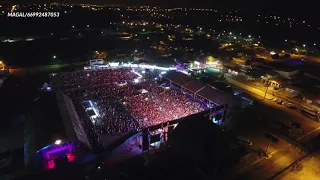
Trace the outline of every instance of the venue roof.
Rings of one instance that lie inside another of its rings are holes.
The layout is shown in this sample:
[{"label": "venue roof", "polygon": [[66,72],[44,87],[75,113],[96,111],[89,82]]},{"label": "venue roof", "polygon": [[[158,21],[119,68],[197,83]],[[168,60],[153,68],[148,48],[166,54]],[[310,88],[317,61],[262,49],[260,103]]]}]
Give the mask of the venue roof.
[{"label": "venue roof", "polygon": [[169,80],[170,80],[179,85],[182,86],[186,85],[188,82],[192,81],[192,78],[184,74],[176,72],[177,71],[168,71],[167,73],[162,76]]},{"label": "venue roof", "polygon": [[205,87],[206,87],[206,84],[205,84],[201,82],[196,80],[193,80],[189,82],[183,86],[185,88],[193,92],[196,92],[200,90]]},{"label": "venue roof", "polygon": [[31,110],[27,117],[27,121],[25,133],[26,133],[25,139],[27,148],[27,154],[30,158],[35,152],[44,147],[53,143],[58,139],[66,139],[67,137],[66,130],[61,117],[58,105],[55,99],[55,94],[51,92],[43,92],[37,100],[33,102]]},{"label": "venue roof", "polygon": [[219,90],[210,85],[200,82],[202,81],[192,79],[192,78],[185,74],[175,71],[168,71],[167,73],[163,75],[164,78],[172,82],[181,86],[181,87],[190,91],[193,93],[195,93],[205,99],[214,103],[218,105],[230,104],[234,104],[236,102],[236,98],[233,96],[229,94]]}]

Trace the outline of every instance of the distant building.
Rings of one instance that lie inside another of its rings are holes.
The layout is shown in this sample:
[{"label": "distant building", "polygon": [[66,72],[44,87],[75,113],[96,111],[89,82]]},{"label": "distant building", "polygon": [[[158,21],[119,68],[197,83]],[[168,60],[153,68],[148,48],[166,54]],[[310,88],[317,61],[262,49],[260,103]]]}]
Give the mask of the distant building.
[{"label": "distant building", "polygon": [[103,65],[104,64],[104,60],[102,59],[92,59],[94,60],[89,60],[89,64],[90,66]]},{"label": "distant building", "polygon": [[299,67],[294,66],[290,66],[290,63],[289,65],[285,63],[273,62],[275,63],[270,63],[267,65],[265,65],[273,69],[273,71],[277,73],[282,77],[287,79],[291,79],[295,77],[299,72]]},{"label": "distant building", "polygon": [[287,79],[291,79],[300,72],[299,71],[299,70],[290,69],[286,68],[287,69],[279,69],[273,70],[276,72],[281,76]]}]

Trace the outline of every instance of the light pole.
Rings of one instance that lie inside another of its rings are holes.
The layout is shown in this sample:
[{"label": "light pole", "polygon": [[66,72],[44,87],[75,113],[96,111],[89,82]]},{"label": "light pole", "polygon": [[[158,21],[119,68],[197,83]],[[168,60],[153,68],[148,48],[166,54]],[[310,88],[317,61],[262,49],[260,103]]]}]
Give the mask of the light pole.
[{"label": "light pole", "polygon": [[268,90],[269,85],[269,81],[267,81],[267,85],[266,89],[263,100],[265,100]]},{"label": "light pole", "polygon": [[54,54],[52,58],[53,60],[53,64],[55,64],[56,56]]},{"label": "light pole", "polygon": [[271,143],[271,138],[268,143],[268,145],[265,150],[265,154],[267,157],[267,152],[269,148]]}]

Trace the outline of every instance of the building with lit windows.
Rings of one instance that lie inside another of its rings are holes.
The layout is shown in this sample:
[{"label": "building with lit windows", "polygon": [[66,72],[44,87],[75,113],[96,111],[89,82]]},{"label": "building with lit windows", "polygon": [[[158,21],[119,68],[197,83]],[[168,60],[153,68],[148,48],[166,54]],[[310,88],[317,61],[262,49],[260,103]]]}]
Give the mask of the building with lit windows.
[{"label": "building with lit windows", "polygon": [[32,105],[31,110],[27,117],[27,122],[25,132],[25,164],[30,170],[39,171],[51,169],[61,166],[64,166],[82,157],[88,153],[91,148],[89,141],[85,132],[74,109],[72,102],[68,96],[60,92],[52,93],[54,92],[43,92],[39,97],[35,99]]}]

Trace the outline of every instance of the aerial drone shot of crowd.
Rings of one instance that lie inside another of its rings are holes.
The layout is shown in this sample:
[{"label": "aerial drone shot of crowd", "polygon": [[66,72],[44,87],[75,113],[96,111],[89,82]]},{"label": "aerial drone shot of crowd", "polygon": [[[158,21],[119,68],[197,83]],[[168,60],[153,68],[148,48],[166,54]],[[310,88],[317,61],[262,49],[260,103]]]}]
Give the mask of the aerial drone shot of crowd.
[{"label": "aerial drone shot of crowd", "polygon": [[[107,134],[112,135],[126,134],[140,130],[143,128],[155,125],[177,119],[203,111],[206,107],[192,100],[178,90],[171,87],[166,87],[160,82],[155,80],[155,76],[157,76],[161,73],[156,70],[143,73],[141,69],[122,68],[118,68],[110,69],[85,70],[56,74],[52,80],[54,86],[60,89],[72,99],[77,112],[80,119],[84,124],[89,123],[93,124],[92,129],[99,135]],[[90,101],[96,110],[95,116],[90,116],[84,107],[83,102]]]}]

